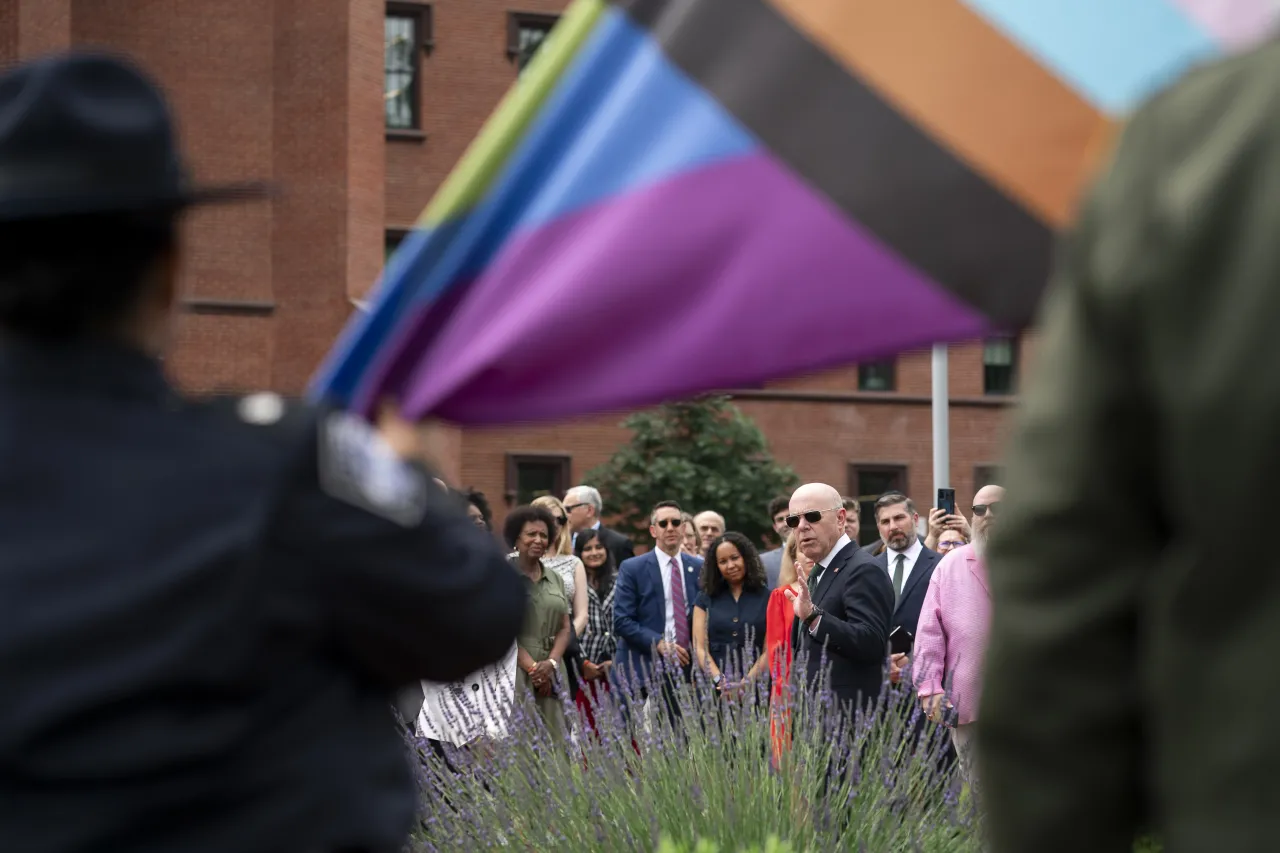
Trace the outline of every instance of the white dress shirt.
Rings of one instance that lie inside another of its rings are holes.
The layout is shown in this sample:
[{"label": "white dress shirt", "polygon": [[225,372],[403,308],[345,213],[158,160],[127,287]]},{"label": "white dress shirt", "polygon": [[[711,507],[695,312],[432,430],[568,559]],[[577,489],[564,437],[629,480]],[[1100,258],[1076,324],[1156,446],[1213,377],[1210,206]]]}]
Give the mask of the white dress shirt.
[{"label": "white dress shirt", "polygon": [[683,580],[683,568],[679,558],[679,553],[673,557],[658,549],[656,553],[659,565],[659,573],[663,587],[664,601],[664,639],[668,642],[675,642],[675,618],[671,584],[671,564],[675,562],[678,576]]},{"label": "white dress shirt", "polygon": [[887,568],[891,582],[893,581],[899,553],[905,555],[902,589],[905,590],[913,568],[922,552],[923,547],[918,538],[914,533],[910,538],[910,545],[905,551],[899,552],[891,548],[886,548]]},{"label": "white dress shirt", "polygon": [[[851,543],[850,537],[846,534],[843,534],[832,549],[814,568],[818,572],[814,580],[813,588],[816,589],[829,565],[836,555],[845,547]],[[813,621],[809,628],[810,635],[813,635],[819,626],[822,616]]]}]

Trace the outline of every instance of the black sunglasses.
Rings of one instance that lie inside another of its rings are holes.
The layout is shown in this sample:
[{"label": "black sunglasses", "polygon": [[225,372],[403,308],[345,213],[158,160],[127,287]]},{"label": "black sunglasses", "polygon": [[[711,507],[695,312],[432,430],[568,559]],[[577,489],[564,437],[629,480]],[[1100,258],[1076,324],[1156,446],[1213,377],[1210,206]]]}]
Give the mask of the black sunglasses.
[{"label": "black sunglasses", "polygon": [[664,519],[656,522],[656,526],[662,529],[665,529],[673,527],[677,527],[683,524],[682,519]]},{"label": "black sunglasses", "polygon": [[798,527],[801,519],[802,518],[812,524],[816,524],[820,521],[823,514],[843,509],[839,506],[826,510],[813,510],[797,515],[788,515],[785,520],[788,527],[794,529]]},{"label": "black sunglasses", "polygon": [[998,501],[983,505],[973,505],[972,509],[976,517],[985,517],[989,511],[993,517],[997,515],[996,508],[1001,503]]}]

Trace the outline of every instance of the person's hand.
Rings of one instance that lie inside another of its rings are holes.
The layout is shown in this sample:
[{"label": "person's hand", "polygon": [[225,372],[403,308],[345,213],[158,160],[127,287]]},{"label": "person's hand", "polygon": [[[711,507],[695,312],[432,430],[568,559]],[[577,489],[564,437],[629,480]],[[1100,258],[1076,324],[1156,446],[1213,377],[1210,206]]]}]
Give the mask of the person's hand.
[{"label": "person's hand", "polygon": [[548,678],[535,688],[537,695],[541,697],[549,697],[552,693],[552,683]]},{"label": "person's hand", "polygon": [[383,401],[378,410],[377,429],[381,438],[394,453],[402,459],[411,460],[422,458],[424,449],[421,435],[418,429],[413,423],[402,416],[398,404],[389,399]]},{"label": "person's hand", "polygon": [[924,711],[926,718],[934,722],[941,722],[943,703],[945,702],[947,708],[953,707],[950,701],[946,699],[945,694],[940,693],[921,698],[922,711]]},{"label": "person's hand", "polygon": [[674,660],[679,662],[680,666],[685,667],[689,666],[690,658],[688,650],[674,643],[670,643],[665,641],[660,641],[656,647],[658,653],[669,660]]},{"label": "person's hand", "polygon": [[936,543],[943,531],[947,529],[947,520],[953,517],[948,515],[945,510],[938,508],[931,508],[928,517],[928,524],[927,539]]},{"label": "person's hand", "polygon": [[590,661],[584,661],[582,668],[584,681],[592,681],[600,679],[603,675],[605,671],[601,667]]},{"label": "person's hand", "polygon": [[[793,605],[793,610],[796,618],[803,620],[811,614],[814,608],[809,591],[806,572],[805,580],[798,580],[783,592],[785,596]],[[796,566],[799,567],[799,561]]]},{"label": "person's hand", "polygon": [[962,515],[947,515],[945,523],[945,529],[955,530],[961,533],[968,540],[972,540],[972,532],[968,520]]},{"label": "person's hand", "polygon": [[536,663],[534,666],[530,676],[534,686],[545,685],[549,688],[554,680],[555,672],[555,668],[550,660],[544,660]]},{"label": "person's hand", "polygon": [[899,684],[902,672],[910,664],[910,659],[908,655],[904,654],[894,654],[890,656],[889,681],[893,684]]}]

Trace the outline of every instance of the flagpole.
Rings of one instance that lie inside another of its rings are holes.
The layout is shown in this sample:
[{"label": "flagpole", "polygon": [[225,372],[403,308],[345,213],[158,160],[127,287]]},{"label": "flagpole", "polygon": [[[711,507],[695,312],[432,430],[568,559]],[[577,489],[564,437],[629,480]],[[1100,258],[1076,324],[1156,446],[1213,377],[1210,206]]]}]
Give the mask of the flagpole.
[{"label": "flagpole", "polygon": [[936,505],[937,489],[950,487],[949,419],[948,354],[947,344],[934,344],[932,351],[932,423],[933,445],[933,471],[934,493],[930,498],[929,506]]}]

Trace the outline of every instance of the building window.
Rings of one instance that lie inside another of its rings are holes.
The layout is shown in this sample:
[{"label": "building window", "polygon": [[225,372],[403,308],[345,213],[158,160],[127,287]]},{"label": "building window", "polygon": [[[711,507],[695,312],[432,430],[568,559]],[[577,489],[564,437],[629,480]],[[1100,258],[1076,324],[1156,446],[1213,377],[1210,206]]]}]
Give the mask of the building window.
[{"label": "building window", "polygon": [[507,454],[506,497],[508,505],[524,505],[543,495],[563,496],[569,487],[571,457],[567,455],[543,455]]},{"label": "building window", "polygon": [[430,48],[431,6],[408,3],[388,3],[384,20],[384,95],[386,128],[395,131],[413,131],[421,129],[421,56]]},{"label": "building window", "polygon": [[392,256],[407,236],[408,231],[403,229],[389,229],[385,232],[384,253],[384,264],[390,261]]},{"label": "building window", "polygon": [[862,363],[858,364],[858,391],[890,392],[896,389],[896,358],[878,361]]},{"label": "building window", "polygon": [[507,51],[509,58],[515,62],[519,74],[522,74],[558,21],[558,16],[554,15],[523,13],[510,13],[508,21],[508,42]]},{"label": "building window", "polygon": [[1004,486],[1003,469],[997,465],[980,465],[975,467],[974,472],[974,492],[988,485],[993,485]]},{"label": "building window", "polygon": [[989,339],[983,345],[983,361],[984,393],[992,395],[1012,394],[1015,390],[1018,341],[1016,337],[1003,336]]},{"label": "building window", "polygon": [[867,545],[880,539],[874,515],[874,505],[880,496],[886,493],[895,491],[905,493],[907,481],[907,467],[900,465],[856,464],[849,465],[849,492],[858,502],[860,510],[859,515],[860,524],[859,545]]}]

